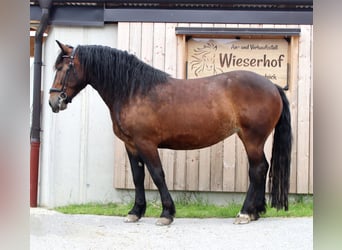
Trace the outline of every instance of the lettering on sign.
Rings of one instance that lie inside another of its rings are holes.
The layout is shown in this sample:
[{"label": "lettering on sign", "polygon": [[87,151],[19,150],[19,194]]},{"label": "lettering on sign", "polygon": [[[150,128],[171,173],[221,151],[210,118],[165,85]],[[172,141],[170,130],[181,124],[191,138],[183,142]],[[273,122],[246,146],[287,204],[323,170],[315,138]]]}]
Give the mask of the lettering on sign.
[{"label": "lettering on sign", "polygon": [[194,78],[207,76],[235,70],[250,70],[265,76],[273,82],[283,87],[287,85],[288,50],[288,43],[283,39],[197,39],[190,39],[188,42],[188,65],[187,70],[188,78]]}]

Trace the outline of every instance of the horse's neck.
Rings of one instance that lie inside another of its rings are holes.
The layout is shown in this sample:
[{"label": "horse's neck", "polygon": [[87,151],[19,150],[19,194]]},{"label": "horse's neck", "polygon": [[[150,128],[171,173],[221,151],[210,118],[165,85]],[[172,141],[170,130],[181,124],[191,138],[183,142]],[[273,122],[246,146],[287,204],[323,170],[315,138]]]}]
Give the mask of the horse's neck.
[{"label": "horse's neck", "polygon": [[113,108],[114,102],[114,98],[111,96],[109,91],[105,91],[107,90],[102,86],[99,85],[97,81],[91,81],[91,83],[89,83],[98,93],[102,99],[111,111]]},{"label": "horse's neck", "polygon": [[113,129],[116,136],[123,140],[127,137],[126,136],[123,129],[122,128],[120,119],[121,103],[117,102],[114,97],[114,96],[109,95],[107,90],[100,87],[96,85],[98,84],[90,84],[99,94],[107,106],[110,112],[111,117],[113,124]]}]

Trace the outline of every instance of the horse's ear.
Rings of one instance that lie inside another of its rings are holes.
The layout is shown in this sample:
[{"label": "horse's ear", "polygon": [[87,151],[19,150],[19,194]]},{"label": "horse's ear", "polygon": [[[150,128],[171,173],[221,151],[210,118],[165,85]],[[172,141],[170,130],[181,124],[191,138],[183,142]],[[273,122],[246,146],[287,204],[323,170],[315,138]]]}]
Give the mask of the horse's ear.
[{"label": "horse's ear", "polygon": [[56,41],[56,42],[63,52],[65,54],[67,54],[68,50],[68,47],[57,40]]}]

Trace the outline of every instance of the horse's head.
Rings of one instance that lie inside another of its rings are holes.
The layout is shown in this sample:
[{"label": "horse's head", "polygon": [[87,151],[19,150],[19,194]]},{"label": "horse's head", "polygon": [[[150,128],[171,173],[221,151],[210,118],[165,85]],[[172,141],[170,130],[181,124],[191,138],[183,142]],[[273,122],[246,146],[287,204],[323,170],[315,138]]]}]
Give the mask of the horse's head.
[{"label": "horse's head", "polygon": [[63,44],[58,41],[56,41],[60,48],[61,48],[61,52],[58,56],[55,64],[55,68],[56,72],[53,84],[50,90],[50,94],[49,103],[52,109],[52,111],[56,113],[67,108],[67,104],[72,101],[72,98],[78,94],[86,85],[81,67],[79,61],[77,57],[77,47],[75,48]]}]

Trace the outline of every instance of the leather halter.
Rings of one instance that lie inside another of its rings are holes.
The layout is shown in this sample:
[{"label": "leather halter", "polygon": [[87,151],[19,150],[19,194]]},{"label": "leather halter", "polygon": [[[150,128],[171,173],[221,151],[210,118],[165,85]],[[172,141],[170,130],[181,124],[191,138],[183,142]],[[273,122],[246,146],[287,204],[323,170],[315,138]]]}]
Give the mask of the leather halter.
[{"label": "leather halter", "polygon": [[79,47],[77,45],[73,50],[71,55],[70,56],[66,55],[63,55],[62,58],[69,58],[70,60],[67,71],[66,70],[65,76],[62,82],[62,87],[60,88],[50,88],[49,92],[50,94],[56,92],[60,93],[59,96],[59,101],[62,102],[62,101],[71,102],[71,98],[67,96],[66,92],[67,86],[67,82],[71,69],[76,77],[77,79],[77,74],[75,70],[74,64],[74,60],[77,48]]}]

